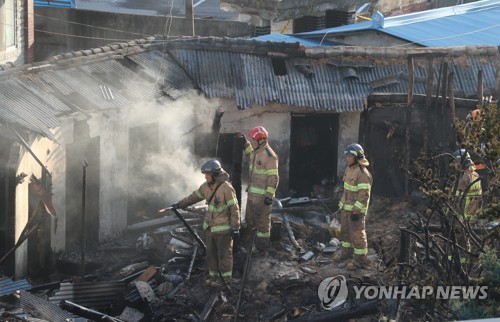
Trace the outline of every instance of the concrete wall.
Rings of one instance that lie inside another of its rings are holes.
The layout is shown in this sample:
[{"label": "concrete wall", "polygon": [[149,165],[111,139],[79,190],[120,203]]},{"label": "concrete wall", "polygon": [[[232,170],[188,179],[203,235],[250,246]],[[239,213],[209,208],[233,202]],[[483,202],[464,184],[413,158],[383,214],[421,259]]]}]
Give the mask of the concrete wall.
[{"label": "concrete wall", "polygon": [[[279,156],[279,169],[280,181],[277,194],[278,197],[283,196],[288,190],[289,159],[290,149],[291,117],[290,110],[278,104],[271,104],[264,107],[258,106],[244,110],[237,110],[235,102],[226,101],[223,105],[225,112],[221,122],[220,133],[231,133],[239,131],[246,135],[250,129],[259,125],[263,126],[269,133],[269,144]],[[244,170],[249,169],[245,165]]]},{"label": "concrete wall", "polygon": [[359,143],[359,135],[360,113],[341,113],[339,119],[339,136],[338,154],[337,175],[341,178],[345,169],[347,165],[343,151],[346,146],[352,143]]},{"label": "concrete wall", "polygon": [[[41,167],[27,151],[23,147],[20,157],[17,175],[23,172],[28,175],[22,184],[18,184],[16,188],[16,201],[15,210],[16,214],[15,221],[15,230],[16,242],[20,235],[27,223],[30,215],[29,210],[29,179],[33,173],[39,180],[42,175],[42,171]],[[52,151],[57,150],[57,145],[53,142],[45,138],[31,136],[33,137],[28,143],[35,154],[46,166],[51,173],[59,164],[55,160],[50,158]],[[28,252],[28,241],[25,241],[16,251],[15,261],[16,269],[16,277],[21,277],[25,276],[27,272]],[[57,212],[60,208],[56,207]]]},{"label": "concrete wall", "polygon": [[[269,133],[269,141],[271,146],[277,153],[280,159],[279,164],[280,182],[278,190],[278,197],[285,196],[289,189],[290,142],[291,128],[291,117],[292,113],[318,113],[311,109],[286,106],[276,103],[272,103],[264,107],[260,106],[253,107],[245,110],[237,110],[235,107],[235,102],[230,100],[224,100],[222,104],[225,113],[222,119],[221,129],[221,133],[231,133],[239,131],[245,134],[254,126],[261,125],[265,127]],[[351,143],[358,142],[360,113],[341,113],[339,119],[339,136],[337,176],[342,175],[346,165],[343,153],[344,147]]]},{"label": "concrete wall", "polygon": [[101,242],[113,239],[121,235],[127,226],[127,210],[126,179],[128,175],[128,128],[118,111],[111,111],[98,115],[89,120],[90,133],[91,137],[100,137],[100,163],[99,168],[100,173],[99,210],[99,241]]},{"label": "concrete wall", "polygon": [[[175,17],[171,19],[161,16],[153,16],[137,15],[59,8],[51,8],[37,7],[36,12],[35,29],[47,32],[36,32],[35,39],[36,43],[35,61],[43,61],[56,54],[98,47],[115,42],[122,42],[154,35],[168,35],[172,36],[189,35],[188,28],[184,18]],[[254,27],[247,23],[232,21],[220,21],[209,19],[195,19],[195,32],[196,36],[240,37],[253,36]]]}]

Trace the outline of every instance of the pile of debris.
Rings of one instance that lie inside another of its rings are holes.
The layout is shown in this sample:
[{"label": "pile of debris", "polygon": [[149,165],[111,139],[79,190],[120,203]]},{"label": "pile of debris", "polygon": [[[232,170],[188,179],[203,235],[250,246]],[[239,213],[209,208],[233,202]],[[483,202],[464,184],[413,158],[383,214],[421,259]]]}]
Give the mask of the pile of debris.
[{"label": "pile of debris", "polygon": [[[9,321],[23,320],[70,321],[100,320],[115,321],[234,321],[267,321],[318,317],[317,321],[334,318],[349,318],[377,312],[377,304],[365,303],[325,312],[318,298],[318,285],[326,278],[340,275],[353,276],[332,259],[339,246],[339,216],[330,210],[336,208],[332,199],[289,198],[276,203],[273,208],[271,239],[272,244],[268,251],[255,254],[248,251],[252,247],[236,241],[234,248],[233,284],[215,288],[205,286],[207,268],[204,256],[202,221],[203,207],[190,208],[175,215],[170,209],[164,217],[149,220],[129,226],[127,233],[119,239],[100,246],[93,254],[87,254],[85,263],[80,264],[78,254],[66,254],[57,260],[58,274],[52,275],[49,283],[34,286],[25,280],[15,282],[7,278],[0,279],[0,318]],[[355,272],[365,280],[374,280],[384,269],[384,262],[371,247],[368,255],[376,264],[374,268]]]}]

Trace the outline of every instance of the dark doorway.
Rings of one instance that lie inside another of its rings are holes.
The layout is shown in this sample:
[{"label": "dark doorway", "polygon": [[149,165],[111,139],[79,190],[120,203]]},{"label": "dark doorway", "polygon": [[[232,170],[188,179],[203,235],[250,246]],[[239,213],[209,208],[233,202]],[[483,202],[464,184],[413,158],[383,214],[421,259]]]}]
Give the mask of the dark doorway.
[{"label": "dark doorway", "polygon": [[[1,257],[15,245],[15,205],[17,180],[16,175],[17,164],[19,157],[19,148],[13,145],[13,140],[0,135],[0,208],[0,251]],[[11,276],[15,274],[15,253],[11,253],[1,264],[0,270],[3,275]]]},{"label": "dark doorway", "polygon": [[165,199],[155,188],[161,186],[161,180],[162,176],[145,166],[147,161],[154,155],[159,154],[159,127],[158,123],[153,123],[131,128],[129,131],[129,155],[128,184],[128,224],[132,224],[139,221],[143,221],[145,217],[149,217],[157,214],[162,205],[159,203]]},{"label": "dark doorway", "polygon": [[99,243],[99,202],[100,180],[100,137],[90,138],[88,125],[84,122],[75,123],[74,136],[75,138],[74,143],[66,146],[67,160],[66,185],[66,251],[77,251],[81,250],[82,212],[83,160],[87,160],[88,164],[86,172],[86,224],[85,228],[86,234],[86,249],[95,249]]},{"label": "dark doorway", "polygon": [[292,114],[291,127],[290,158],[289,182],[290,188],[297,192],[297,196],[311,196],[314,185],[320,185],[328,181],[332,181],[336,175],[337,161],[338,114],[316,114],[312,115],[304,114]]}]

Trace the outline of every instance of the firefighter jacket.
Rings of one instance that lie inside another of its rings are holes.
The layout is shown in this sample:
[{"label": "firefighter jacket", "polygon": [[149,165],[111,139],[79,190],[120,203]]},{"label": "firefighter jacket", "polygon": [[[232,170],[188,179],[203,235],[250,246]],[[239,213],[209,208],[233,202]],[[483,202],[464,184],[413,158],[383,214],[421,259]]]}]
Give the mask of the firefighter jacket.
[{"label": "firefighter jacket", "polygon": [[179,201],[179,207],[183,208],[203,200],[209,202],[203,225],[204,229],[210,229],[212,233],[239,230],[240,226],[240,212],[234,188],[228,181],[229,176],[227,172],[223,171],[220,175],[216,177],[215,182],[211,184],[205,182],[189,196]]},{"label": "firefighter jacket", "polygon": [[369,203],[372,181],[372,176],[366,167],[370,164],[367,159],[362,159],[355,164],[347,167],[343,179],[344,185],[342,195],[339,203],[339,207],[341,210],[366,215]]},{"label": "firefighter jacket", "polygon": [[461,195],[465,193],[464,197],[465,201],[464,206],[464,217],[469,218],[475,216],[479,211],[482,192],[481,181],[479,180],[479,176],[475,169],[474,165],[470,165],[464,172],[460,178],[459,181],[456,194],[460,197]]},{"label": "firefighter jacket", "polygon": [[272,199],[275,195],[279,181],[278,166],[278,156],[269,145],[267,142],[259,148],[254,150],[251,144],[247,140],[244,151],[249,157],[249,169],[248,194],[258,197],[267,197]]}]

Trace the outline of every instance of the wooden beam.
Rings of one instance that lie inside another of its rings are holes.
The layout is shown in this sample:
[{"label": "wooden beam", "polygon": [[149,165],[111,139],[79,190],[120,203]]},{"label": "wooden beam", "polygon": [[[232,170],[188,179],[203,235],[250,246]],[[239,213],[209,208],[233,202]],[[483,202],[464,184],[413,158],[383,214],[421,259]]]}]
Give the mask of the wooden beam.
[{"label": "wooden beam", "polygon": [[413,102],[414,82],[414,64],[413,57],[407,57],[408,71],[408,86],[407,105],[405,121],[405,133],[404,164],[406,172],[405,177],[405,194],[409,196],[409,175],[408,173],[410,165],[411,139],[411,115]]}]

